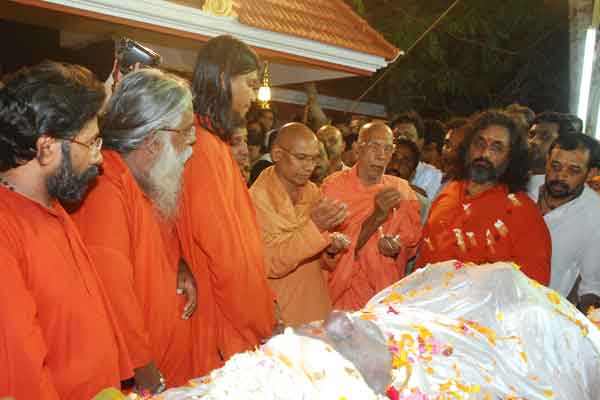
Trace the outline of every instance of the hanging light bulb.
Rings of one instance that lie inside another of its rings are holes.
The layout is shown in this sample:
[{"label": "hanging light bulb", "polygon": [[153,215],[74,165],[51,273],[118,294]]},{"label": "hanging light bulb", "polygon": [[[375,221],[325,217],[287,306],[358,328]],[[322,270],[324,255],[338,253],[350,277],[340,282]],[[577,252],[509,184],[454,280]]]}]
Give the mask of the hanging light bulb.
[{"label": "hanging light bulb", "polygon": [[265,65],[262,76],[261,87],[259,88],[257,97],[260,104],[261,108],[270,108],[269,103],[271,99],[271,92],[269,76],[268,67],[268,61],[265,61]]}]

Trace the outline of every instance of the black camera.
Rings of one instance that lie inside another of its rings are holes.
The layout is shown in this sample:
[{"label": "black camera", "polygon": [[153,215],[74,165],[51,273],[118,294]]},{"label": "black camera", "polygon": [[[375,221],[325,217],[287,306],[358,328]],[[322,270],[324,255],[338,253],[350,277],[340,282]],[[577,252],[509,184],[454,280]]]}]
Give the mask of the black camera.
[{"label": "black camera", "polygon": [[121,38],[117,44],[116,54],[119,64],[119,68],[122,74],[128,74],[137,62],[142,66],[157,67],[161,64],[162,58],[159,54],[135,41],[127,38]]}]

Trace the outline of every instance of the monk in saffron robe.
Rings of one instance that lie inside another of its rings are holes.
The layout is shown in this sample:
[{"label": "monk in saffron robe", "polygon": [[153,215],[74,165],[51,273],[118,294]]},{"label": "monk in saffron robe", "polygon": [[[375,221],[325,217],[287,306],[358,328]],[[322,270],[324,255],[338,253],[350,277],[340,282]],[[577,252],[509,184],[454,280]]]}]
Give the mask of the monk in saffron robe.
[{"label": "monk in saffron robe", "polygon": [[81,200],[90,181],[98,175],[98,166],[102,161],[97,116],[105,97],[104,88],[88,70],[78,67],[46,62],[29,69],[20,70],[0,93],[0,229],[0,280],[6,284],[0,292],[0,397],[11,396],[16,399],[67,400],[89,399],[106,387],[120,388],[120,381],[133,376],[131,362],[104,289],[77,229],[59,201],[76,202]]},{"label": "monk in saffron robe", "polygon": [[200,311],[197,332],[202,332],[195,338],[205,353],[197,368],[208,373],[234,354],[252,348],[271,335],[275,322],[275,297],[267,282],[262,242],[254,208],[243,178],[229,148],[234,113],[244,117],[256,95],[258,60],[255,54],[243,43],[229,36],[221,36],[211,40],[200,50],[193,83],[197,141],[194,147],[194,153],[186,166],[183,189],[182,204],[178,219],[178,228],[184,256],[197,280]]},{"label": "monk in saffron robe", "polygon": [[331,310],[331,303],[322,270],[320,258],[321,254],[332,243],[328,231],[341,223],[346,216],[346,208],[343,204],[321,201],[322,196],[317,186],[309,180],[320,156],[319,141],[309,128],[299,123],[290,123],[280,129],[272,151],[272,155],[275,165],[264,170],[250,189],[250,195],[255,206],[265,248],[265,261],[269,283],[275,292],[283,321],[285,325],[297,326],[325,318]]},{"label": "monk in saffron robe", "polygon": [[[183,80],[156,70],[142,70],[126,76],[117,87],[109,103],[102,125],[102,132],[106,147],[102,174],[82,205],[73,215],[94,258],[100,275],[104,281],[126,339],[135,369],[137,388],[153,391],[159,391],[161,372],[170,386],[183,385],[197,373],[193,368],[194,347],[190,317],[193,311],[185,307],[191,296],[178,295],[185,290],[183,279],[190,279],[192,302],[191,307],[195,307],[195,284],[180,254],[180,246],[175,228],[175,218],[178,208],[184,164],[191,154],[195,136],[191,92]],[[141,90],[147,95],[138,96]]]},{"label": "monk in saffron robe", "polygon": [[402,179],[384,174],[385,169],[394,151],[393,135],[389,127],[382,123],[369,123],[360,130],[357,148],[357,165],[349,170],[339,172],[327,178],[321,188],[325,196],[347,204],[349,213],[347,220],[335,229],[351,238],[352,244],[348,252],[336,255],[330,264],[333,268],[329,274],[329,289],[334,308],[349,310],[361,309],[373,295],[404,276],[407,261],[414,256],[421,236],[421,225],[419,213],[420,205],[408,182]]},{"label": "monk in saffron robe", "polygon": [[454,259],[464,262],[473,262],[478,264],[508,261],[516,262],[525,274],[545,285],[549,284],[550,274],[551,238],[542,216],[536,206],[528,197],[525,191],[528,178],[527,170],[522,161],[526,156],[526,148],[519,128],[509,116],[501,112],[489,111],[481,114],[474,119],[466,138],[465,147],[466,154],[464,171],[460,179],[449,184],[438,196],[432,205],[428,221],[424,228],[423,239],[416,264],[419,268],[427,264]]}]

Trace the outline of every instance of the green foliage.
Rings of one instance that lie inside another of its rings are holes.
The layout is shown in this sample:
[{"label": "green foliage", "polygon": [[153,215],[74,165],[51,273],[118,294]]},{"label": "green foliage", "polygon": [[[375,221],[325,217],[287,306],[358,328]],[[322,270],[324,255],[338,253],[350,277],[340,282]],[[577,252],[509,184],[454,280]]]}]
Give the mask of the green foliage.
[{"label": "green foliage", "polygon": [[[383,81],[374,89],[378,98],[385,103],[391,113],[412,108],[432,117],[446,118],[452,115],[467,115],[486,107],[503,107],[513,102],[518,102],[540,111],[549,109],[566,111],[568,103],[568,33],[567,2],[559,0],[462,0],[433,31],[428,34],[412,51],[400,59]],[[454,1],[447,0],[346,0],[392,43],[403,51],[409,49],[417,39]]]}]

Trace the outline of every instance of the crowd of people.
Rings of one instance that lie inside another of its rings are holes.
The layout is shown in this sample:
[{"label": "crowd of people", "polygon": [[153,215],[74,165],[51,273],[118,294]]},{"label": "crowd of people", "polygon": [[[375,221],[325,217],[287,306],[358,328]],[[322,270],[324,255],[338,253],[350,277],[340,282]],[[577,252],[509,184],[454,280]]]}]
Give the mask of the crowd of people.
[{"label": "crowd of people", "polygon": [[109,90],[82,66],[46,62],[19,70],[1,85],[0,103],[0,279],[6,283],[0,295],[0,395],[22,399],[88,399],[107,386],[154,394],[220,367],[233,355],[253,348],[282,328],[325,319],[333,309],[360,310],[375,294],[427,264],[450,260],[480,264],[502,261],[515,262],[527,276],[559,292],[584,311],[600,302],[600,268],[593,246],[600,242],[600,200],[598,196],[600,160],[598,141],[582,133],[581,121],[567,113],[545,112],[538,114],[520,105],[480,112],[466,118],[424,121],[412,110],[387,120],[362,118],[330,121],[311,94],[304,116],[285,121],[271,109],[253,109],[261,64],[253,50],[228,35],[209,40],[199,52],[192,82],[156,69],[144,68],[127,74]]}]

